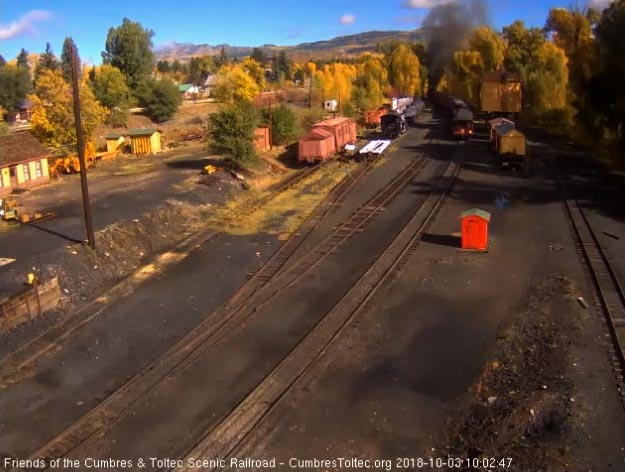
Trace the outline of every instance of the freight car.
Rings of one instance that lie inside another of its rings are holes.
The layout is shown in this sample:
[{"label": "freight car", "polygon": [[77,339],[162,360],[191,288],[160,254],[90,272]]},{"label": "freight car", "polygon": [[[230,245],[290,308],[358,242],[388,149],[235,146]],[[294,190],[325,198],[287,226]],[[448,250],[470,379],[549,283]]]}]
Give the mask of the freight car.
[{"label": "freight car", "polygon": [[356,133],[356,123],[348,118],[340,117],[325,120],[313,125],[312,129],[299,140],[298,147],[298,161],[310,163],[320,162],[330,158],[342,152],[347,144],[353,143],[357,140]]},{"label": "freight car", "polygon": [[405,109],[413,103],[413,98],[411,97],[395,97],[397,98],[392,98],[392,110],[401,113],[403,113]]},{"label": "freight car", "polygon": [[522,83],[520,77],[516,74],[500,70],[486,75],[483,77],[480,89],[480,107],[482,112],[486,113],[489,117],[500,116],[508,117],[517,115],[521,110],[522,102]]},{"label": "freight car", "polygon": [[404,115],[400,113],[395,112],[391,112],[381,117],[381,130],[383,135],[391,139],[394,139],[405,133],[407,130],[407,124]]},{"label": "freight car", "polygon": [[508,167],[521,169],[525,166],[526,160],[526,140],[524,135],[518,130],[514,128],[499,127],[497,131],[497,151],[499,156],[499,160],[502,167]]},{"label": "freight car", "polygon": [[373,128],[377,128],[381,123],[381,117],[387,113],[388,109],[382,106],[377,109],[370,109],[365,112],[365,127],[370,129]]}]

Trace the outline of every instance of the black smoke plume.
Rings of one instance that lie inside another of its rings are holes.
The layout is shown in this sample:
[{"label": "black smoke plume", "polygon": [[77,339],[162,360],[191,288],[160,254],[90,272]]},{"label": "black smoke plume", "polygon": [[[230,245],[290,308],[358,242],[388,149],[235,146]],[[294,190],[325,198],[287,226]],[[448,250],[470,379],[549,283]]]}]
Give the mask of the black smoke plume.
[{"label": "black smoke plume", "polygon": [[451,3],[442,4],[432,8],[422,23],[422,27],[425,32],[427,41],[427,51],[430,86],[432,90],[438,84],[445,68],[452,64],[454,52],[463,48],[474,29],[479,26],[488,24],[487,6],[484,0],[457,0]]}]

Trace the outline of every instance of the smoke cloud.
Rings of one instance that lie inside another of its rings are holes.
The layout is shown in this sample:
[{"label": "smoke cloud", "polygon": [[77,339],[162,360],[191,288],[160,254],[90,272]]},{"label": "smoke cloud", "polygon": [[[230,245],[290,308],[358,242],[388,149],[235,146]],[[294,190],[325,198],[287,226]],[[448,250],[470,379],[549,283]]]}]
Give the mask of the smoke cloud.
[{"label": "smoke cloud", "polygon": [[439,81],[445,68],[452,63],[454,52],[463,48],[472,32],[476,27],[488,24],[487,6],[484,0],[458,0],[452,3],[442,4],[432,8],[422,23],[422,27],[426,35],[429,64],[430,84],[434,87]]}]

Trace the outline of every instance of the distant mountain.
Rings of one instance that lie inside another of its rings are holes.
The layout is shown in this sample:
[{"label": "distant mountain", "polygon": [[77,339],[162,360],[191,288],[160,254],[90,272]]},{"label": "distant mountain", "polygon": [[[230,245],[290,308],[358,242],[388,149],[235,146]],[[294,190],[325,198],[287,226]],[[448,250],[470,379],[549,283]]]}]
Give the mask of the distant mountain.
[{"label": "distant mountain", "polygon": [[[338,37],[328,40],[304,43],[293,46],[280,46],[268,44],[257,47],[268,53],[284,50],[296,60],[303,60],[357,55],[363,52],[375,50],[377,44],[383,42],[391,40],[410,41],[420,41],[424,39],[423,31],[418,30],[411,31],[373,31]],[[251,54],[254,48],[250,46],[233,46],[226,44],[215,45],[184,43],[171,43],[155,49],[156,60],[177,59],[184,62],[194,56],[209,55],[218,55],[223,47],[229,57],[243,57]]]}]

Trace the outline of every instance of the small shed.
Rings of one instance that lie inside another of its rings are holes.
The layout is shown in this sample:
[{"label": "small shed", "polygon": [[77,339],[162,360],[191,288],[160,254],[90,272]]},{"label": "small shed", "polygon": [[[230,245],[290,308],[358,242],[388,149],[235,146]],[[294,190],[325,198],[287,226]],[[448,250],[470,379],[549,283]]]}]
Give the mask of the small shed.
[{"label": "small shed", "polygon": [[298,161],[311,163],[325,160],[333,156],[336,152],[333,133],[329,130],[319,127],[320,128],[315,127],[303,136],[300,139],[298,145]]},{"label": "small shed", "polygon": [[113,152],[119,150],[123,145],[125,141],[124,135],[120,133],[109,133],[104,136],[105,141],[106,139],[107,152]]},{"label": "small shed", "polygon": [[269,128],[257,128],[254,133],[254,142],[255,146],[258,151],[266,151],[270,149],[270,143]]},{"label": "small shed", "polygon": [[526,140],[524,134],[514,128],[498,136],[498,154],[511,154],[519,156],[526,156]]},{"label": "small shed", "polygon": [[462,212],[460,216],[461,224],[461,245],[462,249],[475,250],[488,250],[488,226],[491,216],[489,212],[476,208],[469,210]]},{"label": "small shed", "polygon": [[325,100],[324,105],[324,109],[327,111],[333,112],[337,110],[338,106],[338,104],[337,100],[333,99],[329,100]]},{"label": "small shed", "polygon": [[131,143],[131,152],[136,155],[155,154],[161,151],[161,133],[159,130],[150,128],[145,128],[143,129],[136,129],[128,131],[126,135],[130,137]]},{"label": "small shed", "polygon": [[24,123],[29,122],[32,114],[33,102],[27,99],[23,99],[18,105],[15,117],[15,123]]}]

